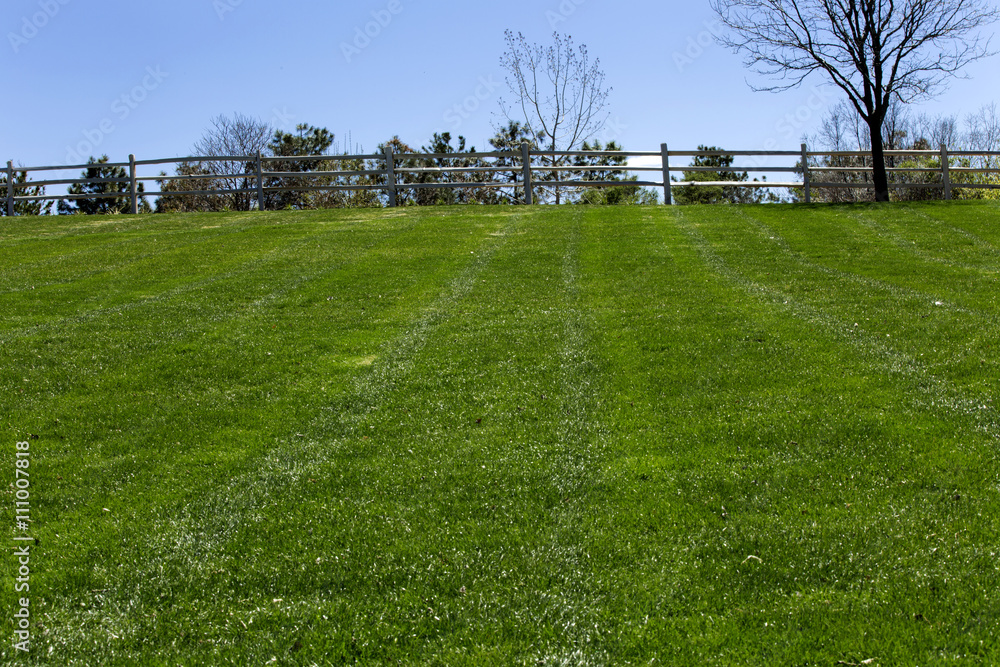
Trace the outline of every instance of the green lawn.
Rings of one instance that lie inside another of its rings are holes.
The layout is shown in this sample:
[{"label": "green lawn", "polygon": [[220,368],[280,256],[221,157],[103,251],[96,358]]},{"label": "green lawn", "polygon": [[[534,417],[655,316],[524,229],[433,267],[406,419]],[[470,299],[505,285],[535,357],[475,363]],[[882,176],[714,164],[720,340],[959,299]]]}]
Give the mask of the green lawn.
[{"label": "green lawn", "polygon": [[7,554],[15,550],[15,443],[30,442],[31,652],[14,650],[17,559],[9,554],[0,573],[3,664],[100,665],[104,664],[759,665],[1000,664],[1000,206],[988,202],[902,205],[627,208],[484,207],[87,218],[4,218],[0,224],[0,462]]}]

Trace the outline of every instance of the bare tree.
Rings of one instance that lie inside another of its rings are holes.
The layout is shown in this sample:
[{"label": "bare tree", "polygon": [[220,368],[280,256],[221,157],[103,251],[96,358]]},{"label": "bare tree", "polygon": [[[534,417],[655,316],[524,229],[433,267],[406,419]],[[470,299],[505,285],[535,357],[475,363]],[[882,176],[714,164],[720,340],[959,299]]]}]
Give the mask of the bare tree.
[{"label": "bare tree", "polygon": [[[604,88],[605,76],[598,59],[591,63],[586,45],[575,47],[571,36],[554,35],[554,43],[547,47],[529,43],[522,34],[506,30],[507,49],[501,58],[501,64],[508,73],[506,81],[512,95],[511,101],[500,99],[502,112],[508,121],[522,121],[530,135],[538,137],[541,145],[548,151],[573,151],[601,131],[608,117],[605,108],[610,90]],[[571,162],[567,157],[552,156],[547,162],[554,167],[565,167]],[[550,180],[559,181],[558,169],[550,173]],[[555,204],[560,203],[560,190],[555,186]]]},{"label": "bare tree", "polygon": [[[861,120],[853,106],[841,101],[829,109],[823,120],[817,136],[803,139],[808,143],[822,146],[834,154],[817,159],[813,158],[810,162],[811,175],[817,182],[842,184],[852,187],[813,188],[813,200],[836,203],[864,201],[870,199],[870,180],[867,169],[870,164],[869,160],[853,155],[844,155],[839,153],[859,150],[869,145],[868,129]],[[828,172],[825,167],[832,168]],[[849,169],[858,171],[845,171]]]},{"label": "bare tree", "polygon": [[[856,146],[851,144],[849,134],[852,130],[856,133],[857,127],[852,121],[857,117],[852,108],[846,108],[842,102],[831,108],[823,119],[819,134],[819,138],[830,151],[846,151],[855,150]],[[857,141],[860,145],[860,136],[856,136]]]},{"label": "bare tree", "polygon": [[[193,147],[196,157],[251,157],[260,152],[265,155],[270,155],[269,144],[275,132],[270,125],[256,118],[237,113],[230,117],[221,115],[211,120],[212,125]],[[226,176],[213,181],[213,189],[230,191],[222,197],[222,208],[243,211],[250,210],[256,201],[256,194],[238,191],[252,189],[255,185],[255,167],[252,162],[237,160],[206,161],[192,166],[198,173],[213,176]]]},{"label": "bare tree", "polygon": [[931,116],[922,112],[913,122],[911,131],[914,141],[924,139],[930,148],[936,149],[943,145],[954,149],[958,147],[961,142],[961,137],[958,122],[958,117],[954,115],[940,115]]},{"label": "bare tree", "polygon": [[[974,151],[993,152],[1000,151],[1000,112],[995,102],[984,106],[975,113],[968,116],[966,120],[967,127],[966,140],[968,148]],[[971,160],[971,164],[980,168],[989,169],[1000,169],[1000,157],[993,155],[982,155]],[[993,173],[981,176],[984,182],[991,183],[1000,183],[1000,174]],[[984,196],[995,199],[1000,194],[1000,190],[994,190],[983,191]]]},{"label": "bare tree", "polygon": [[942,91],[949,77],[957,76],[966,65],[988,55],[988,43],[975,34],[976,29],[997,19],[999,10],[988,0],[763,0],[712,0],[712,7],[734,34],[719,38],[722,43],[745,55],[747,66],[780,82],[758,89],[776,91],[798,86],[810,74],[820,72],[843,91],[870,129],[876,201],[889,201],[882,129],[893,98],[905,103],[932,96]]},{"label": "bare tree", "polygon": [[156,201],[156,213],[193,212],[217,212],[227,210],[233,210],[232,203],[224,197],[217,194],[174,194],[184,192],[211,192],[224,185],[207,170],[205,161],[204,162],[182,163],[176,167],[174,176],[184,177],[181,179],[170,178],[164,171],[160,173],[161,179],[156,180],[162,195]]},{"label": "bare tree", "polygon": [[968,141],[970,150],[994,152],[1000,150],[1000,112],[995,102],[981,107],[977,112],[968,116],[966,120]]}]

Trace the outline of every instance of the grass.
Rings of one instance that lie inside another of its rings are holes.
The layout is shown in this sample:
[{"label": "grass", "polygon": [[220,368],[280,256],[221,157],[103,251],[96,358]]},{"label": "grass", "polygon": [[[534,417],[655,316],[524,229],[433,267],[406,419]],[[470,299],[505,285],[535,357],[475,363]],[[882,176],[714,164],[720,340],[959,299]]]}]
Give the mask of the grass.
[{"label": "grass", "polygon": [[[989,202],[905,205],[635,208],[464,208],[89,218],[6,218],[0,228],[0,437],[5,453],[3,518],[14,525],[14,442],[31,442],[31,653],[0,644],[0,660],[12,664],[373,664],[674,665],[997,664],[1000,660],[1000,428],[996,398],[1000,370],[1000,207]],[[0,582],[4,637],[13,637],[15,559],[7,557]]]}]

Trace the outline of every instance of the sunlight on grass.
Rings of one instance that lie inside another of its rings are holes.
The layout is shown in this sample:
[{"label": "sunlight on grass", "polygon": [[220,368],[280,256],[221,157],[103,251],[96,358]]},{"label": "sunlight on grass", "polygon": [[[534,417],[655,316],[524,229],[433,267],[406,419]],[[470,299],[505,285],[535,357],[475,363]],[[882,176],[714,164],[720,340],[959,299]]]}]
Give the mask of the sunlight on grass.
[{"label": "sunlight on grass", "polygon": [[[28,658],[0,645],[3,664],[525,664],[993,664],[1000,661],[1000,485],[998,388],[1000,208],[988,202],[891,205],[643,208],[486,207],[63,219],[7,218],[0,233],[0,377],[3,439],[31,442],[33,651]],[[15,610],[14,578],[0,577],[1,607]],[[15,486],[10,472],[2,510],[12,518]]]}]

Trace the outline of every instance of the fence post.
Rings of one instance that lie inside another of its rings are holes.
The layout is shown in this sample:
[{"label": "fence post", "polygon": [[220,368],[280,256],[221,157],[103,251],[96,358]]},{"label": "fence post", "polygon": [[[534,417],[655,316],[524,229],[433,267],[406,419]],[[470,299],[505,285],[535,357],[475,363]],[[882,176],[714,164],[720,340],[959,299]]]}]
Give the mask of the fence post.
[{"label": "fence post", "polygon": [[390,207],[397,207],[397,186],[394,165],[394,154],[391,146],[386,146],[384,150],[384,154],[386,165],[386,181]]},{"label": "fence post", "polygon": [[802,143],[801,148],[803,175],[804,193],[805,204],[811,203],[810,180],[810,173],[808,161],[808,151],[806,143]]},{"label": "fence post", "polygon": [[944,196],[945,200],[952,200],[952,189],[950,177],[950,166],[947,145],[942,142],[941,149],[941,159],[942,179],[944,191]]},{"label": "fence post", "polygon": [[8,216],[14,216],[14,177],[13,162],[8,160],[6,169],[7,177],[6,211]]},{"label": "fence post", "polygon": [[530,145],[524,141],[521,145],[522,173],[522,181],[524,185],[525,199],[525,205],[533,205],[533,190],[531,172]]},{"label": "fence post", "polygon": [[129,157],[130,181],[130,191],[131,213],[133,215],[138,215],[138,208],[137,187],[135,158],[134,154],[130,154]]},{"label": "fence post", "polygon": [[257,189],[258,211],[265,211],[265,205],[263,181],[262,156],[261,151],[258,150],[256,157],[256,173]]},{"label": "fence post", "polygon": [[663,170],[664,194],[664,201],[665,205],[672,205],[672,197],[670,176],[669,157],[668,145],[665,143],[661,143],[661,153]]}]

